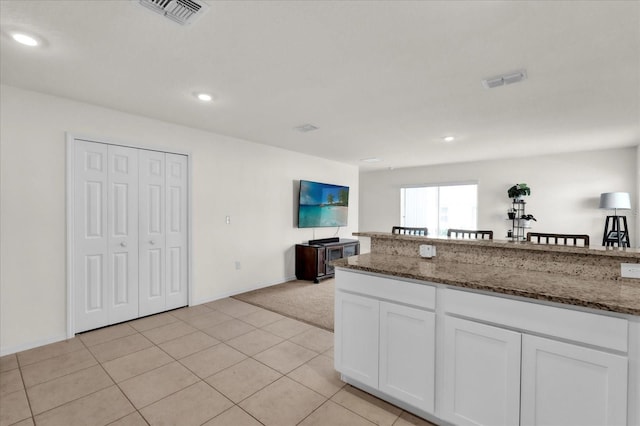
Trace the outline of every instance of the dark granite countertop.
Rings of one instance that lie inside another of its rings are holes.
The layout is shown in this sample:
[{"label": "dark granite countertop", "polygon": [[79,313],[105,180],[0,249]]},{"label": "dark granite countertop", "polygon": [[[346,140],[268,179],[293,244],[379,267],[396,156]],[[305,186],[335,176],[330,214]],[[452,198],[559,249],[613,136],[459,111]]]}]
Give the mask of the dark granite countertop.
[{"label": "dark granite countertop", "polygon": [[596,309],[625,314],[640,315],[640,280],[621,278],[614,280],[588,279],[553,273],[511,268],[443,261],[436,258],[428,259],[380,254],[365,254],[338,260],[332,262],[336,267],[431,282],[528,298]]},{"label": "dark granite countertop", "polygon": [[600,256],[611,256],[615,257],[628,258],[629,262],[640,263],[640,249],[632,248],[604,247],[597,245],[592,245],[588,247],[580,247],[557,245],[537,244],[524,241],[522,242],[515,242],[504,240],[478,240],[447,238],[436,238],[408,235],[401,235],[383,232],[353,232],[354,236],[375,238],[386,240],[421,242],[425,244],[439,244],[507,248],[517,250],[525,250],[551,252],[585,254]]}]

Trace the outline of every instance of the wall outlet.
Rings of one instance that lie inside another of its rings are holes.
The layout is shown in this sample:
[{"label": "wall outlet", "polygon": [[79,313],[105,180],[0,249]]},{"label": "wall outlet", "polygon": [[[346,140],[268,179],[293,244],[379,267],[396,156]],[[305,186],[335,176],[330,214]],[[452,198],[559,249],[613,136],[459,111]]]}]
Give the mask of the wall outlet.
[{"label": "wall outlet", "polygon": [[419,253],[421,257],[430,258],[436,256],[436,247],[432,245],[420,245],[419,249]]},{"label": "wall outlet", "polygon": [[225,218],[225,222],[226,224],[230,224],[231,222],[230,216],[228,214]]},{"label": "wall outlet", "polygon": [[634,263],[621,263],[621,276],[627,278],[640,278],[640,264]]},{"label": "wall outlet", "polygon": [[235,261],[235,268],[236,270],[240,270],[241,269],[241,265],[240,261]]}]

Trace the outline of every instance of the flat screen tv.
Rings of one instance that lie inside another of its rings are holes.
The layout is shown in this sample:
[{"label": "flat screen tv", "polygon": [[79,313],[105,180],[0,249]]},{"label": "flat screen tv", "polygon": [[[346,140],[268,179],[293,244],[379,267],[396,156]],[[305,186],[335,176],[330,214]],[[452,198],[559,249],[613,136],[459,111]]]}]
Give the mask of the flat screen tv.
[{"label": "flat screen tv", "polygon": [[300,182],[298,220],[298,228],[331,227],[347,226],[349,194],[349,187],[323,183],[301,180]]}]

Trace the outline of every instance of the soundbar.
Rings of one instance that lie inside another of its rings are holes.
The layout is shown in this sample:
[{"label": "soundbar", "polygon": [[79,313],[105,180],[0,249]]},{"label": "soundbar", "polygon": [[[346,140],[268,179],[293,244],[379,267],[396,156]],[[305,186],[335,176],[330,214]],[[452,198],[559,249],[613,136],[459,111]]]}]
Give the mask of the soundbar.
[{"label": "soundbar", "polygon": [[337,237],[333,237],[329,238],[319,239],[313,240],[309,240],[308,243],[310,245],[320,245],[330,243],[334,243],[339,242],[340,239]]}]

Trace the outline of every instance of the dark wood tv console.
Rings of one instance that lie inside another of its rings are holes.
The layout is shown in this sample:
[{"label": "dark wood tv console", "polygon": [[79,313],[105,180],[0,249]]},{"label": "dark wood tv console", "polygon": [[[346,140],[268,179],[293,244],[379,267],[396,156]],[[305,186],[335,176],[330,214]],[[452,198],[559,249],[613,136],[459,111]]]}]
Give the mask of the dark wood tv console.
[{"label": "dark wood tv console", "polygon": [[342,239],[338,240],[329,238],[324,240],[311,240],[309,244],[297,244],[295,248],[295,273],[298,280],[311,280],[315,283],[319,283],[320,279],[332,278],[335,274],[333,266],[326,264],[330,261],[359,254],[360,248],[359,240],[347,239]]}]

